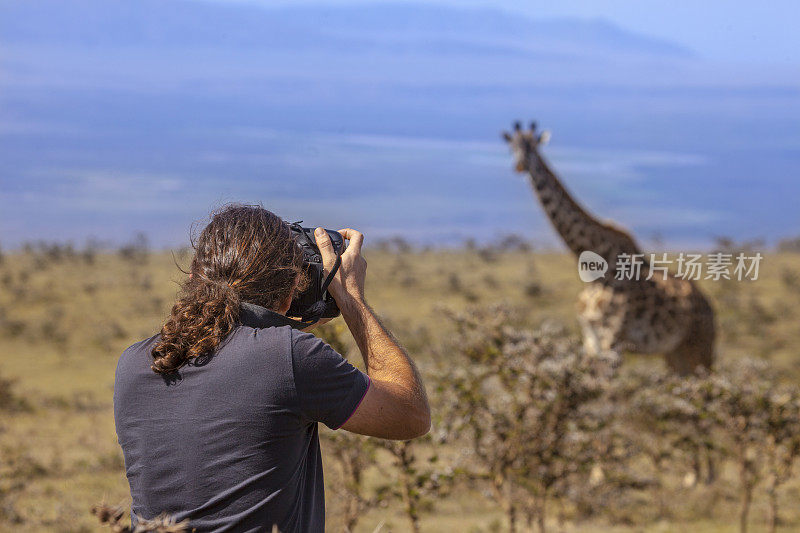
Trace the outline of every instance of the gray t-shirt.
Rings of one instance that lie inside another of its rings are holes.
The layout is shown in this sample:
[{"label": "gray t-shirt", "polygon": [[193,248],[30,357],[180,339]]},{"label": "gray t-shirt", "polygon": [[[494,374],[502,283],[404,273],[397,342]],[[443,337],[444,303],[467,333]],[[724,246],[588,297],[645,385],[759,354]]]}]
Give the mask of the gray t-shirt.
[{"label": "gray t-shirt", "polygon": [[366,394],[370,379],[317,337],[291,328],[283,316],[253,304],[245,304],[240,324],[210,356],[192,361],[168,378],[151,371],[151,352],[158,335],[135,344],[123,352],[117,367],[114,394],[115,427],[123,452],[132,498],[132,517],[150,519],[165,511],[179,520],[187,519],[195,531],[271,532],[274,524],[283,532],[323,531],[325,518],[323,476],[317,421],[335,430],[347,421]]}]

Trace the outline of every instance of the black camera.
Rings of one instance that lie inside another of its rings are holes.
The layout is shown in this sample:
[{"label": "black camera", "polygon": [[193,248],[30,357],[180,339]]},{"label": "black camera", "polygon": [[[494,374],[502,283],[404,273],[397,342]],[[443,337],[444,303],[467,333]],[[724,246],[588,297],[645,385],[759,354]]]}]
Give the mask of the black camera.
[{"label": "black camera", "polygon": [[322,257],[314,237],[314,228],[304,228],[298,223],[289,225],[295,236],[296,242],[302,251],[309,285],[303,292],[296,294],[286,315],[299,318],[304,322],[311,324],[323,318],[333,318],[341,314],[334,299],[327,291],[328,286],[339,268],[340,262],[340,257],[344,247],[344,240],[342,235],[335,231],[326,229],[337,257],[336,262],[331,272],[327,276],[324,274]]}]

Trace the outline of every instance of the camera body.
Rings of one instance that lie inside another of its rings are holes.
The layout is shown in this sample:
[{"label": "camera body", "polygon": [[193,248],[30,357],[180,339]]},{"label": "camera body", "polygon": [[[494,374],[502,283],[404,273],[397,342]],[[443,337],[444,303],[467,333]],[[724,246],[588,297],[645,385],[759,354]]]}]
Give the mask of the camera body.
[{"label": "camera body", "polygon": [[[326,277],[323,271],[323,263],[321,254],[314,237],[314,228],[304,228],[298,223],[289,225],[295,235],[296,241],[302,252],[307,276],[309,283],[307,288],[301,293],[296,294],[287,313],[291,317],[298,317],[304,321],[333,318],[339,315],[340,311],[333,297],[327,292],[325,283]],[[344,244],[343,236],[338,232],[326,229],[336,255],[340,256],[343,250]],[[317,302],[324,302],[324,309],[320,316],[313,316],[319,313]]]}]

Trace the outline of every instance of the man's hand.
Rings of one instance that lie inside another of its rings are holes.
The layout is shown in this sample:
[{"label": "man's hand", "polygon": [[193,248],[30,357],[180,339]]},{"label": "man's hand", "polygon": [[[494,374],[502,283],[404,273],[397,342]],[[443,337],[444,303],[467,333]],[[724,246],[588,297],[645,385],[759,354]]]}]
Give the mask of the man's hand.
[{"label": "man's hand", "polygon": [[[365,302],[364,291],[367,264],[361,253],[363,234],[352,229],[341,229],[339,233],[350,242],[341,257],[341,265],[328,289],[335,299],[362,355],[371,384],[358,407],[341,428],[348,431],[381,438],[405,440],[423,435],[430,430],[430,410],[422,380],[412,360]],[[330,272],[335,263],[336,257],[329,236],[322,228],[316,228],[315,239],[320,250],[326,272]]]},{"label": "man's hand", "polygon": [[[362,233],[352,229],[346,228],[338,231],[349,242],[341,257],[341,264],[328,289],[340,308],[364,302],[364,289],[366,276],[367,262],[361,254],[361,250],[364,238]],[[336,262],[336,255],[329,236],[323,228],[316,228],[315,233],[315,240],[320,250],[325,272],[330,272]]]}]

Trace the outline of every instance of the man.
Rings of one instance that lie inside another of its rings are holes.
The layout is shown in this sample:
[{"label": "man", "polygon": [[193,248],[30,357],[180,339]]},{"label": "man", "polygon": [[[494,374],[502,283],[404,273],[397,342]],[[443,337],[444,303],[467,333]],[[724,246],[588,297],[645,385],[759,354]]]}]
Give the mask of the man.
[{"label": "man", "polygon": [[[286,316],[294,294],[306,285],[302,257],[290,229],[279,217],[261,207],[233,205],[217,212],[198,238],[189,275],[161,333],[131,346],[121,355],[116,374],[114,400],[117,434],[123,450],[132,497],[131,520],[151,519],[163,512],[188,521],[195,531],[271,531],[274,525],[281,531],[324,531],[324,491],[317,423],[365,435],[391,439],[410,439],[426,434],[430,426],[430,411],[422,382],[412,360],[373,313],[363,296],[367,264],[361,254],[363,234],[349,228],[339,231],[349,243],[341,257],[341,265],[328,290],[335,299],[364,359],[365,375],[314,335],[294,329]],[[314,233],[327,272],[337,259],[328,234],[320,228]]]}]

